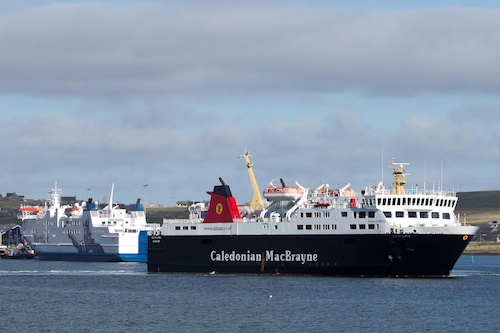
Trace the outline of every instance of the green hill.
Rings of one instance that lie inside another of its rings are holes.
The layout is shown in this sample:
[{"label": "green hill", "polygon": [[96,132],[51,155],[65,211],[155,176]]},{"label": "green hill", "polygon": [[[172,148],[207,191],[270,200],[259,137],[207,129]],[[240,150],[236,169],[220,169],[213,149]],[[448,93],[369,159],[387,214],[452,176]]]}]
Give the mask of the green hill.
[{"label": "green hill", "polygon": [[500,191],[478,191],[476,192],[461,192],[457,194],[459,198],[455,212],[462,220],[466,218],[467,223],[474,224],[483,224],[495,220],[500,220]]}]

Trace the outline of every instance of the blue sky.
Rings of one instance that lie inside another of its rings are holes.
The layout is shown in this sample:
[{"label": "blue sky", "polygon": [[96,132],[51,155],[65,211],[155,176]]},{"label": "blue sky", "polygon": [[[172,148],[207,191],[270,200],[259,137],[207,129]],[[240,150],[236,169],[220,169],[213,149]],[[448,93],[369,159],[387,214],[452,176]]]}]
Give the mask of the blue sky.
[{"label": "blue sky", "polygon": [[0,193],[15,192],[30,198],[45,198],[56,180],[65,195],[91,196],[99,200],[109,196],[110,183],[115,183],[115,199],[126,204],[146,195],[147,202],[171,205],[177,200],[208,199],[207,193],[222,177],[231,187],[238,202],[250,201],[252,195],[246,167],[239,155],[249,149],[261,191],[271,180],[282,178],[290,184],[296,181],[312,189],[324,182],[337,187],[349,182],[359,191],[382,180],[391,187],[391,170],[386,167],[393,159],[408,163],[409,185],[471,191],[499,189],[500,135],[500,10],[496,1],[439,1],[358,1],[272,2],[214,1],[154,2],[124,1],[64,2],[0,1],[0,164]]}]

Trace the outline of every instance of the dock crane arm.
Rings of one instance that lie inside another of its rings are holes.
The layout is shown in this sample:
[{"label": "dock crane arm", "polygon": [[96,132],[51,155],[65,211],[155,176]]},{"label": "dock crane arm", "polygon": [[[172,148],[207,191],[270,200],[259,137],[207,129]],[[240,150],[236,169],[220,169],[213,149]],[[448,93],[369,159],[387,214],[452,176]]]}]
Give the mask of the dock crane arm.
[{"label": "dock crane arm", "polygon": [[245,159],[251,183],[253,190],[253,195],[252,199],[250,203],[250,207],[251,211],[256,211],[265,209],[264,208],[262,198],[254,175],[252,167],[254,165],[250,162],[249,155],[250,157],[249,152],[245,152],[245,154],[239,156],[243,156]]}]

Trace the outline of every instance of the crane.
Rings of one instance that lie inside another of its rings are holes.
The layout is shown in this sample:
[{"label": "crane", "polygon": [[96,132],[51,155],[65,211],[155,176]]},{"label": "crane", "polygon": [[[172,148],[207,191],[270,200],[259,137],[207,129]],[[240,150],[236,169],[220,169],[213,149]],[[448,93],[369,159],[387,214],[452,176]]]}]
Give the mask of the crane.
[{"label": "crane", "polygon": [[243,156],[245,159],[249,175],[253,190],[253,195],[252,199],[250,203],[250,210],[253,211],[263,210],[264,208],[262,199],[253,171],[252,167],[253,165],[250,161],[249,156],[250,156],[249,152],[245,152],[243,155],[237,156],[239,157]]}]

